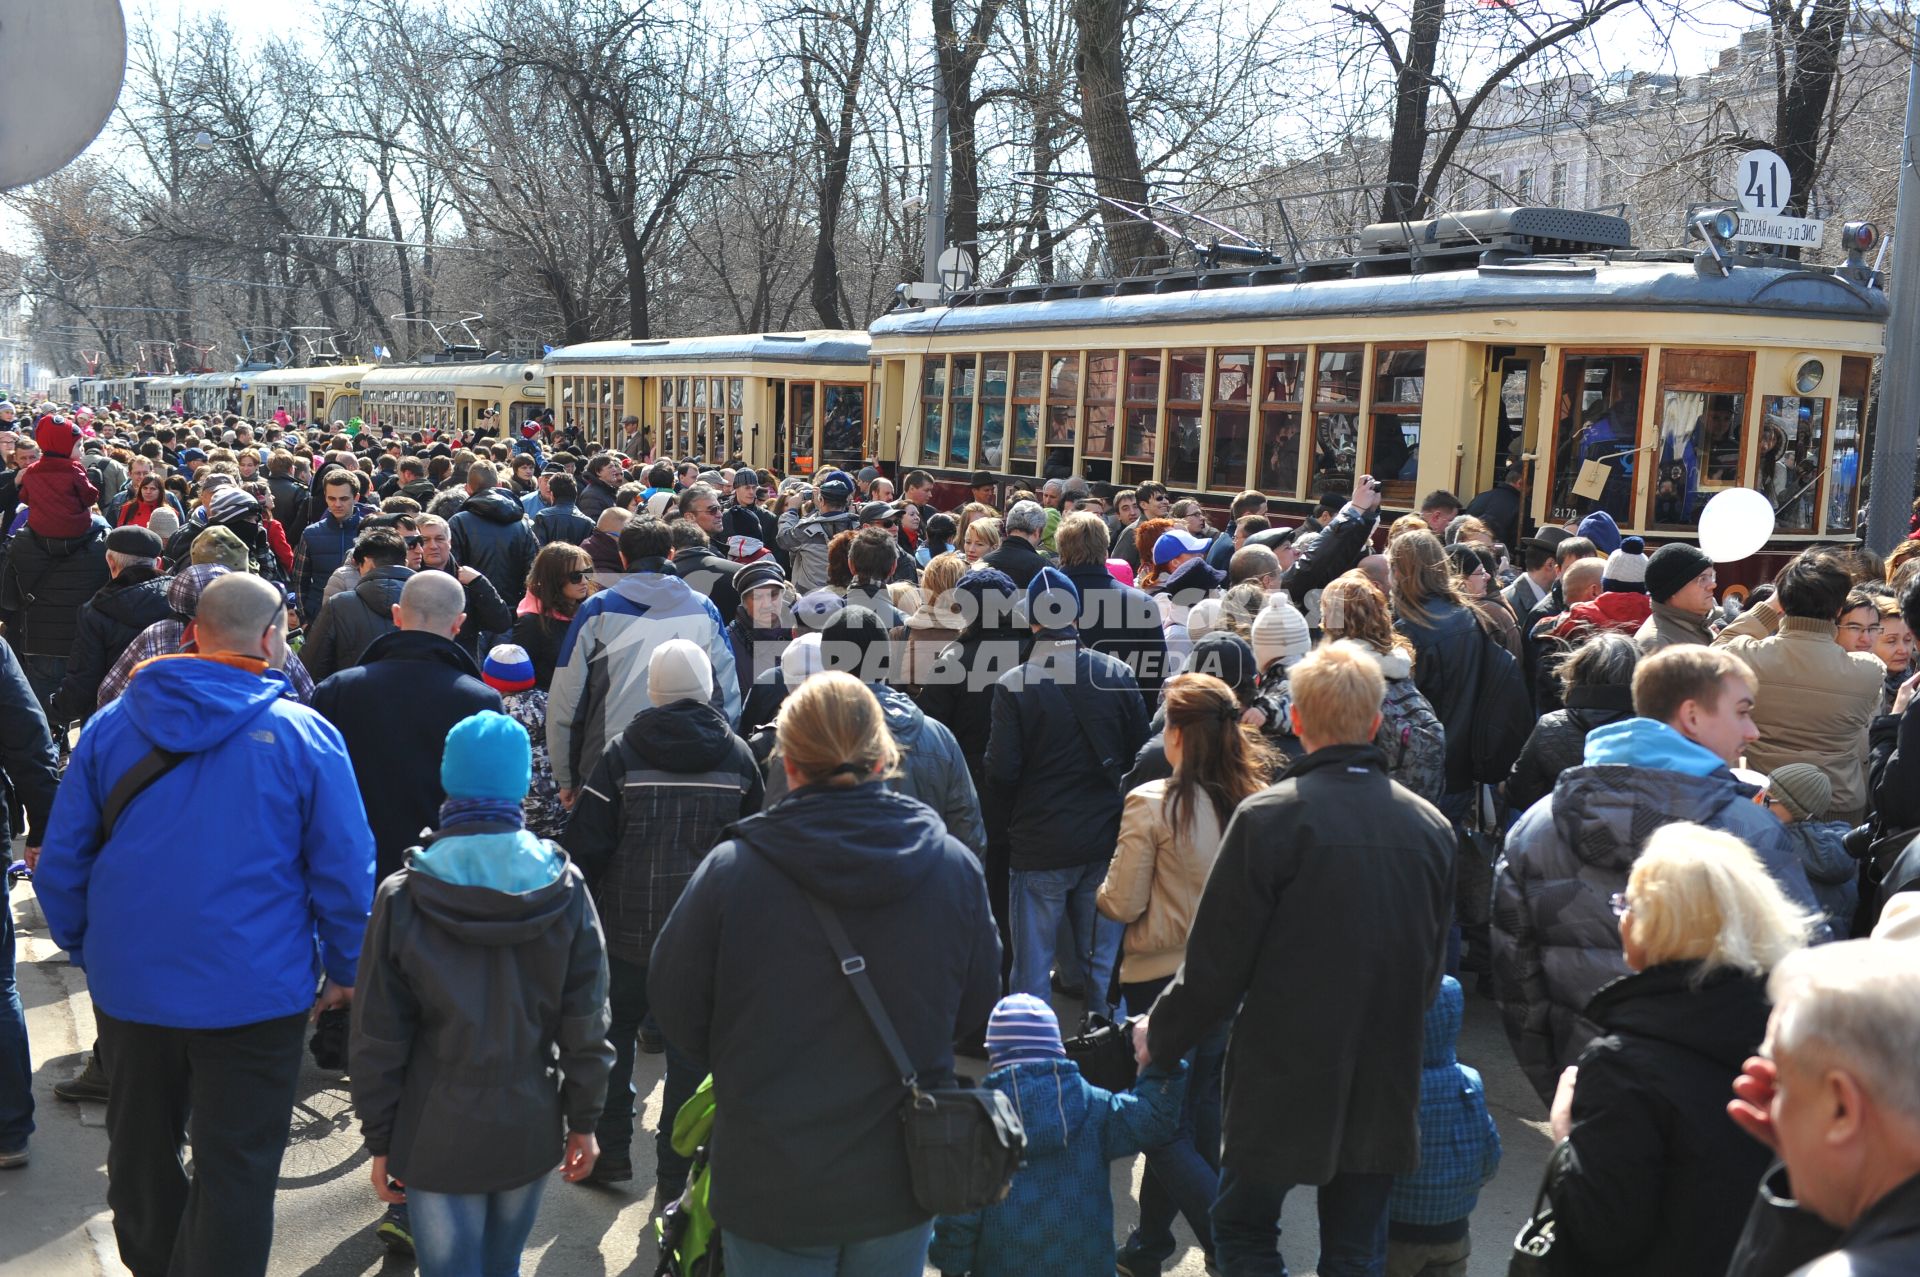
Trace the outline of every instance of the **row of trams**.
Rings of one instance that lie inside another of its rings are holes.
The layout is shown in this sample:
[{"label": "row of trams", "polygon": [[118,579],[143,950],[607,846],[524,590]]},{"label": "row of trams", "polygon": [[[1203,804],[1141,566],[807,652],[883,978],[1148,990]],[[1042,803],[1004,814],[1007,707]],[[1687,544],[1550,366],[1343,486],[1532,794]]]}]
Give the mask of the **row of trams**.
[{"label": "row of trams", "polygon": [[1481,492],[1518,467],[1529,527],[1605,509],[1622,529],[1659,541],[1691,535],[1705,501],[1725,487],[1756,487],[1775,503],[1776,534],[1767,559],[1802,542],[1855,537],[1887,298],[1861,235],[1841,267],[1816,267],[1705,238],[1697,250],[1633,250],[1620,219],[1572,210],[1520,207],[1365,229],[1352,256],[1308,262],[1208,260],[1139,277],[969,289],[920,302],[903,298],[866,329],[587,342],[551,350],[538,362],[452,357],[414,365],[344,363],[172,376],[73,377],[55,384],[55,397],[104,406],[318,422],[466,431],[485,421],[506,434],[549,411],[596,446],[622,447],[631,415],[656,449],[675,457],[734,458],[787,475],[876,458],[890,471],[920,468],[955,486],[982,468],[1012,482],[1075,474],[1124,486],[1155,480],[1218,509],[1244,488],[1264,490],[1283,512],[1305,513],[1323,492],[1346,492],[1361,472],[1381,479],[1388,512],[1409,510],[1430,489]]}]

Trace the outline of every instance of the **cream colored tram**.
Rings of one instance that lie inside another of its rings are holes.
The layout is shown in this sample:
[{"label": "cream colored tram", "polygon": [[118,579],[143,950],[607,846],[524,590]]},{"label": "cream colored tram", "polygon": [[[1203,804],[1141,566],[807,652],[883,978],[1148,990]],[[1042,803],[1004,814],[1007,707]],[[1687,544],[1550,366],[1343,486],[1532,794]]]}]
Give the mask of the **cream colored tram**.
[{"label": "cream colored tram", "polygon": [[1361,241],[1375,253],[1335,262],[960,293],[944,305],[896,309],[873,322],[871,350],[883,440],[902,468],[922,468],[953,484],[978,467],[1018,480],[1077,474],[1127,487],[1153,479],[1219,507],[1244,488],[1263,490],[1287,513],[1304,514],[1322,493],[1346,494],[1360,472],[1380,478],[1389,515],[1410,510],[1435,488],[1471,498],[1517,464],[1526,471],[1523,531],[1605,509],[1623,530],[1663,540],[1691,535],[1710,496],[1734,485],[1761,489],[1776,505],[1776,550],[1854,536],[1863,487],[1871,362],[1881,353],[1887,304],[1878,279],[1858,258],[1835,270],[1772,258],[1627,249],[1623,221],[1548,208],[1468,214],[1441,224],[1368,228]]},{"label": "cream colored tram", "polygon": [[809,474],[824,466],[856,466],[875,453],[868,357],[868,336],[864,331],[818,331],[583,343],[550,352],[544,361],[557,425],[577,424],[592,446],[641,452],[645,445],[629,446],[624,418],[635,416],[647,443],[657,454],[721,464],[735,459],[784,474]]},{"label": "cream colored tram", "polygon": [[244,398],[244,415],[256,422],[271,422],[276,411],[284,409],[295,424],[345,422],[361,415],[361,380],[377,366],[369,364],[351,364],[265,370],[248,374]]},{"label": "cream colored tram", "polygon": [[443,363],[382,367],[367,371],[361,379],[362,414],[370,425],[392,426],[404,433],[428,428],[465,434],[481,424],[482,413],[499,413],[492,421],[492,432],[504,436],[517,431],[522,422],[540,415],[546,406],[546,384],[540,362],[452,361]]}]

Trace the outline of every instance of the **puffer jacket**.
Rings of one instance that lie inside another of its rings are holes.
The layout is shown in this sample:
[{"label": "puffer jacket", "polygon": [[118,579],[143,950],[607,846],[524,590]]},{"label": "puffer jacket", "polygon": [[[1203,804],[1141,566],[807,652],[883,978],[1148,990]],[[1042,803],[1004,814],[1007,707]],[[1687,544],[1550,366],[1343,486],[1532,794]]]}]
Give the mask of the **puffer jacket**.
[{"label": "puffer jacket", "polygon": [[83,722],[94,711],[100,685],[117,659],[146,627],[173,615],[166,595],[173,580],[142,564],[129,567],[101,589],[81,608],[76,621],[77,632],[65,676],[54,698],[53,709],[59,720],[69,723]]},{"label": "puffer jacket", "polygon": [[1843,840],[1852,827],[1839,821],[1797,821],[1785,825],[1784,832],[1800,860],[1821,910],[1834,934],[1839,937],[1850,936],[1854,916],[1860,902],[1859,865],[1847,852]]},{"label": "puffer jacket", "polygon": [[[1382,721],[1373,743],[1386,759],[1388,777],[1430,802],[1437,802],[1444,791],[1447,745],[1445,728],[1413,677],[1413,660],[1401,650],[1385,654],[1374,653],[1387,680],[1381,711]],[[1256,705],[1267,715],[1262,731],[1290,757],[1302,756],[1306,751],[1291,731],[1291,689],[1277,664],[1263,673]]]},{"label": "puffer jacket", "polygon": [[301,616],[311,619],[318,616],[324,602],[324,588],[332,573],[347,560],[365,519],[372,512],[366,507],[357,505],[346,520],[338,520],[326,513],[305,527],[296,548],[292,584],[297,592]]},{"label": "puffer jacket", "polygon": [[1469,721],[1479,697],[1479,644],[1498,641],[1484,632],[1472,608],[1436,598],[1427,605],[1432,622],[1426,625],[1404,617],[1395,621],[1395,629],[1414,643],[1414,681],[1444,729],[1446,750],[1444,793],[1458,793],[1472,788],[1472,757]]},{"label": "puffer jacket", "polygon": [[528,570],[541,545],[519,501],[508,490],[498,487],[469,496],[459,512],[449,520],[453,553],[458,562],[474,568],[487,577],[503,600],[519,599],[524,592]]},{"label": "puffer jacket", "polygon": [[4,565],[0,567],[0,612],[8,613],[8,639],[21,656],[67,657],[77,641],[79,609],[111,580],[105,552],[106,524],[97,520],[89,534],[76,538],[45,538],[28,528],[8,541]]},{"label": "puffer jacket", "polygon": [[1868,804],[1866,769],[1869,727],[1878,710],[1885,665],[1870,653],[1847,653],[1838,646],[1833,622],[1782,616],[1770,600],[1757,605],[1723,630],[1713,643],[1741,657],[1751,667],[1758,683],[1752,719],[1762,735],[1747,749],[1748,766],[1766,772],[1791,762],[1811,762],[1826,772],[1833,786],[1829,817],[1852,823],[1863,818]]},{"label": "puffer jacket", "polygon": [[350,589],[343,590],[325,602],[319,615],[312,621],[300,650],[303,662],[316,682],[359,662],[361,655],[374,640],[399,628],[392,618],[392,607],[397,604],[406,581],[415,574],[407,567],[396,565],[377,567],[365,573]]},{"label": "puffer jacket", "polygon": [[1563,772],[1549,797],[1530,808],[1509,832],[1497,874],[1492,925],[1494,987],[1519,1063],[1543,1101],[1550,1101],[1561,1069],[1574,1061],[1596,1032],[1581,1014],[1596,991],[1626,970],[1609,898],[1625,888],[1632,865],[1652,832],[1666,824],[1686,820],[1731,834],[1751,846],[1791,900],[1811,911],[1819,907],[1780,822],[1752,801],[1754,790],[1738,781],[1713,755],[1661,722],[1636,718],[1596,729],[1586,738],[1585,765]]},{"label": "puffer jacket", "polygon": [[1766,1170],[1771,1154],[1730,1120],[1724,1106],[1745,1059],[1759,1050],[1770,1012],[1761,976],[1726,968],[1702,975],[1696,962],[1663,964],[1612,982],[1593,998],[1586,1015],[1601,1034],[1580,1056],[1569,1137],[1550,1162],[1547,1188],[1556,1219],[1555,1272],[1575,1277],[1695,1277],[1726,1272],[1756,1185]]},{"label": "puffer jacket", "polygon": [[369,1152],[388,1157],[389,1172],[413,1188],[440,1193],[466,1194],[511,1191],[550,1173],[561,1159],[567,1132],[592,1133],[602,1111],[614,1052],[607,1042],[609,973],[601,930],[584,877],[552,844],[506,826],[487,826],[487,832],[453,833],[410,851],[407,866],[385,880],[374,898],[352,1011],[350,1071],[354,1104]]},{"label": "puffer jacket", "polygon": [[1550,792],[1561,773],[1582,763],[1585,738],[1595,728],[1633,717],[1631,689],[1628,685],[1576,686],[1566,692],[1567,707],[1543,715],[1529,736],[1506,781],[1506,796],[1514,812],[1523,811]]},{"label": "puffer jacket", "polygon": [[841,532],[857,526],[856,516],[849,510],[817,513],[803,518],[795,508],[781,516],[778,523],[777,546],[787,554],[790,565],[789,576],[799,596],[827,586],[828,547],[831,540]]},{"label": "puffer jacket", "polygon": [[1437,995],[1426,1013],[1420,1079],[1421,1166],[1413,1174],[1396,1177],[1389,1200],[1389,1234],[1411,1240],[1439,1240],[1426,1235],[1426,1230],[1445,1230],[1463,1236],[1481,1189],[1493,1178],[1503,1155],[1498,1129],[1488,1111],[1482,1075],[1457,1060],[1457,1043],[1463,1021],[1464,995],[1461,985],[1451,975],[1442,977]]},{"label": "puffer jacket", "polygon": [[974,1277],[1027,1277],[1032,1274],[1102,1274],[1113,1266],[1111,1164],[1173,1140],[1185,1085],[1183,1061],[1171,1070],[1145,1070],[1132,1092],[1113,1094],[1087,1083],[1073,1062],[1063,1059],[1015,1063],[990,1072],[983,1084],[1010,1097],[1026,1131],[1026,1155],[1005,1199],[970,1215],[939,1217],[928,1260],[941,1273],[970,1273]]},{"label": "puffer jacket", "polygon": [[1171,823],[1167,809],[1169,781],[1162,779],[1146,783],[1126,794],[1117,847],[1096,900],[1101,915],[1126,926],[1122,947],[1121,978],[1124,983],[1140,983],[1170,976],[1179,968],[1206,883],[1218,851],[1224,828],[1205,790],[1196,790],[1188,821],[1178,829]]},{"label": "puffer jacket", "polygon": [[[880,702],[886,724],[901,755],[899,773],[885,781],[889,789],[927,804],[942,820],[948,834],[979,855],[986,848],[980,801],[960,748],[952,732],[944,724],[927,716],[905,693],[884,684],[867,685]],[[766,789],[768,805],[780,801],[788,792],[783,768],[774,767]]]},{"label": "puffer jacket", "polygon": [[531,523],[537,542],[541,547],[559,542],[580,545],[595,531],[594,523],[581,514],[573,502],[545,506],[531,516]]},{"label": "puffer jacket", "polygon": [[590,772],[570,814],[562,842],[592,887],[612,955],[640,967],[648,964],[654,940],[694,870],[734,822],[761,809],[764,790],[761,774],[747,745],[709,704],[683,700],[641,711],[606,749]]}]

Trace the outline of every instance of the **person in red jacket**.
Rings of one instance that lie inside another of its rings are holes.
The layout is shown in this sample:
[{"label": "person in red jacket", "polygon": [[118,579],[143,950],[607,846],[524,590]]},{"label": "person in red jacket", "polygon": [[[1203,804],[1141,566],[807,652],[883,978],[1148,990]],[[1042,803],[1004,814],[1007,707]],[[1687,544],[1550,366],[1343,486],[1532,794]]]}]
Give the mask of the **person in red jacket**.
[{"label": "person in red jacket", "polygon": [[74,455],[82,438],[79,430],[65,418],[49,414],[42,417],[35,427],[35,439],[43,453],[41,459],[22,472],[19,483],[22,498],[29,507],[28,527],[43,538],[75,538],[85,536],[91,524],[90,510],[100,494]]}]

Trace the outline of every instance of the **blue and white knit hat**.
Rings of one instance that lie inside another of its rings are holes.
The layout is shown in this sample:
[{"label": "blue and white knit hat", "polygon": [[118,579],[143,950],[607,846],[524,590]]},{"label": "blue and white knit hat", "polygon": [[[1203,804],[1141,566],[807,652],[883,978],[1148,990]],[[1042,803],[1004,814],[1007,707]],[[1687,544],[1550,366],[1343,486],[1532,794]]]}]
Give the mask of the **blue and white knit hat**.
[{"label": "blue and white knit hat", "polygon": [[1013,994],[1002,998],[992,1011],[985,1037],[990,1063],[996,1069],[1012,1064],[1065,1059],[1057,1017],[1045,1001],[1028,994]]}]

